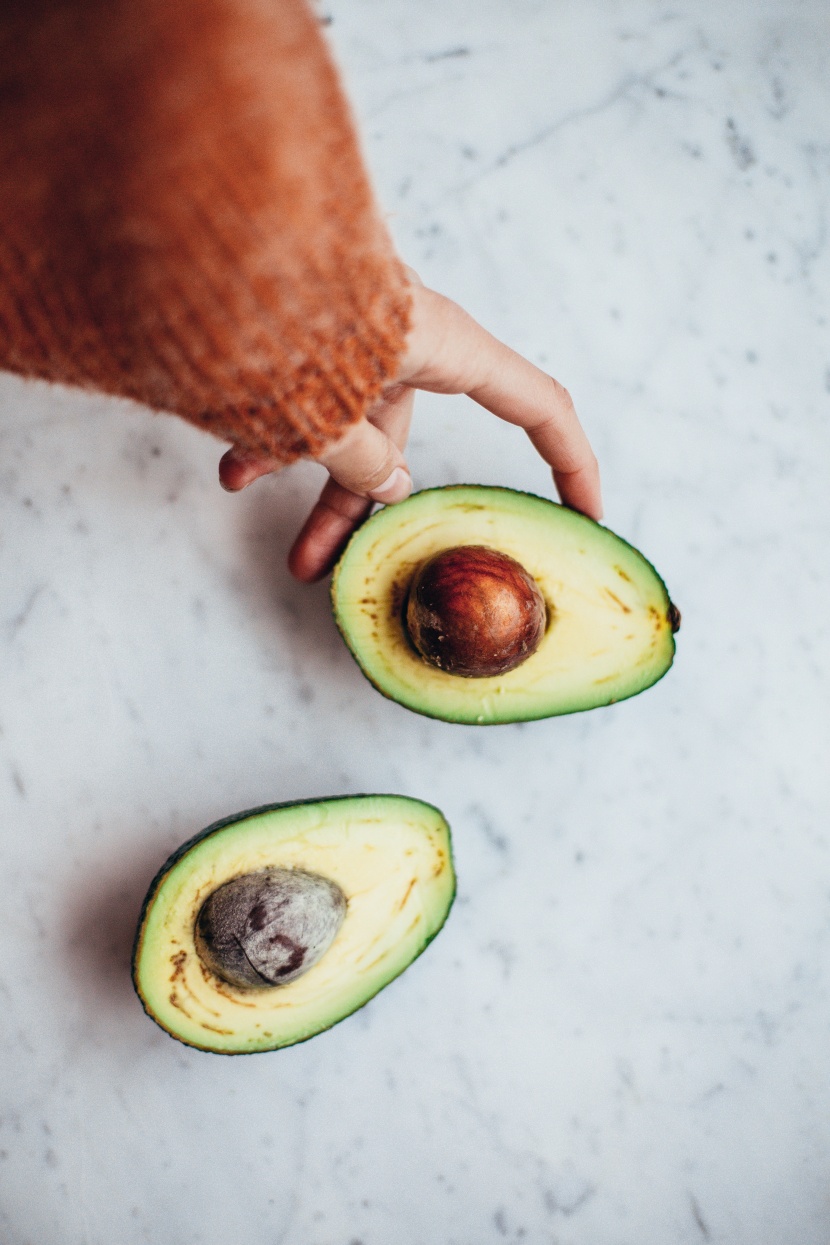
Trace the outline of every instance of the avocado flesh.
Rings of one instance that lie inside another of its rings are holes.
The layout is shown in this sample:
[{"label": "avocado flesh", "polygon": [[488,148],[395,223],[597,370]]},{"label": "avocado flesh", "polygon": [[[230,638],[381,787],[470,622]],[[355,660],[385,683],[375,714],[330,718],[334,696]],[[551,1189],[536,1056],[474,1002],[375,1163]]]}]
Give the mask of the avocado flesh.
[{"label": "avocado flesh", "polygon": [[[431,806],[406,797],[369,795],[263,807],[217,823],[186,844],[165,864],[150,887],[139,924],[133,960],[133,982],[147,1013],[169,1033],[186,1044],[224,1054],[252,1053],[291,1045],[316,1035],[357,1010],[400,973],[422,952],[443,925],[456,892],[449,829],[442,815]],[[221,979],[202,962],[195,947],[195,924],[205,899],[230,879],[269,869],[298,869],[330,879],[346,896],[346,916],[331,946],[317,963],[288,985],[241,989]]]},{"label": "avocado flesh", "polygon": [[[650,563],[629,544],[589,518],[542,498],[502,488],[464,485],[421,491],[402,503],[379,511],[353,535],[336,568],[332,585],[333,608],[339,628],[363,672],[384,695],[419,713],[457,723],[492,724],[537,719],[606,705],[634,695],[656,682],[670,666],[675,652],[673,626],[676,616],[662,581]],[[464,545],[488,545],[514,558],[534,578],[546,602],[549,626],[536,652],[512,672],[489,678],[465,679],[430,666],[413,649],[403,623],[408,587],[419,565],[442,550]]]}]

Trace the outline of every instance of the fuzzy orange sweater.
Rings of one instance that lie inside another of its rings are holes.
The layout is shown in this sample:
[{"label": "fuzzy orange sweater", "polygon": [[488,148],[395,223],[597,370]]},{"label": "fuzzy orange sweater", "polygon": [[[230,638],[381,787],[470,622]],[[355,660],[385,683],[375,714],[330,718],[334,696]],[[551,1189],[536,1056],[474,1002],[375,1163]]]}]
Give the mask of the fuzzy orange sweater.
[{"label": "fuzzy orange sweater", "polygon": [[0,368],[128,397],[174,413],[245,449],[284,460],[317,453],[362,415],[395,369],[408,324],[407,280],[373,200],[344,96],[316,20],[303,0],[4,0],[0,14]]}]

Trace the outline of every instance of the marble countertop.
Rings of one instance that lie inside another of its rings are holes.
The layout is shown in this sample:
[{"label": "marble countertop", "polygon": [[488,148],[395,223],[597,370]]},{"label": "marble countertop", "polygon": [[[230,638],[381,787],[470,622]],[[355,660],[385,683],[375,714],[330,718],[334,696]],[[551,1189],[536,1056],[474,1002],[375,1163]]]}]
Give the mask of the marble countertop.
[{"label": "marble countertop", "polygon": [[[218,446],[178,421],[82,394],[0,378],[2,924],[0,947],[0,1239],[4,1245],[532,1245],[826,1245],[830,1237],[830,806],[828,754],[828,571],[830,92],[825,3],[497,0],[335,0],[329,29],[363,128],[368,158],[402,252],[424,277],[569,386],[601,459],[608,524],[652,558],[684,613],[677,663],[666,679],[636,700],[581,716],[483,730],[426,721],[384,700],[363,680],[332,624],[325,585],[304,589],[288,579],[283,556],[321,477],[310,464],[230,498],[215,483]],[[361,791],[397,791],[437,803],[453,826],[460,890],[449,924],[423,957],[364,1010],[313,1042],[275,1054],[226,1060],[177,1045],[144,1016],[128,981],[129,950],[142,894],[171,849],[213,819],[262,802]],[[547,472],[522,437],[462,399],[422,398],[409,457],[418,486],[470,480],[550,492]]]}]

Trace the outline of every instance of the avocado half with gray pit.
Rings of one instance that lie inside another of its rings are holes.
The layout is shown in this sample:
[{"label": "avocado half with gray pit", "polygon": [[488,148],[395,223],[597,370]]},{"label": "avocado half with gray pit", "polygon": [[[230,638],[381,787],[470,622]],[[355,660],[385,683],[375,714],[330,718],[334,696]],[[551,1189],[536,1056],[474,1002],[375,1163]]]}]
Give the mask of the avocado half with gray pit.
[{"label": "avocado half with gray pit", "polygon": [[422,491],[373,515],[351,538],[337,565],[332,584],[332,604],[339,629],[365,675],[384,695],[419,713],[456,723],[494,724],[543,718],[607,705],[639,693],[659,680],[672,664],[680,616],[656,570],[635,548],[591,519],[545,499],[504,488],[464,485]]},{"label": "avocado half with gray pit", "polygon": [[367,795],[267,806],[220,821],[189,841],[166,862],[152,883],[141,914],[133,957],[133,982],[147,1013],[167,1032],[188,1045],[224,1054],[252,1053],[292,1045],[331,1027],[366,1003],[416,959],[442,927],[456,894],[449,828],[440,812],[428,804],[401,796]]}]

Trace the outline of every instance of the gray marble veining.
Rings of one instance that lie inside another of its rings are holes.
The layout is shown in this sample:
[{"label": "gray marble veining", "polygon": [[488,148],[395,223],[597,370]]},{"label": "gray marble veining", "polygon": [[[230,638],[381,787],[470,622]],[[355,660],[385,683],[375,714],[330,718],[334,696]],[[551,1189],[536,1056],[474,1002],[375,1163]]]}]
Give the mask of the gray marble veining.
[{"label": "gray marble veining", "polygon": [[[284,571],[284,553],[321,476],[309,465],[231,498],[214,481],[219,447],[176,421],[102,399],[0,377],[2,932],[0,940],[0,1239],[4,1245],[501,1245],[825,1245],[830,1238],[830,938],[828,589],[830,21],[825,3],[612,2],[339,0],[325,7],[381,197],[403,254],[421,274],[569,386],[602,461],[608,524],[654,559],[685,615],[675,669],[643,697],[590,715],[483,731],[423,720],[380,698],[360,676],[332,625],[324,587],[299,588]],[[401,791],[439,804],[453,825],[461,893],[447,927],[425,956],[363,1011],[309,1044],[272,1055],[228,1060],[179,1047],[145,1018],[128,984],[129,948],[143,890],[166,853],[212,819],[261,802],[359,790]],[[518,435],[462,399],[421,399],[409,457],[418,485],[473,480],[549,492],[546,470]]]}]

